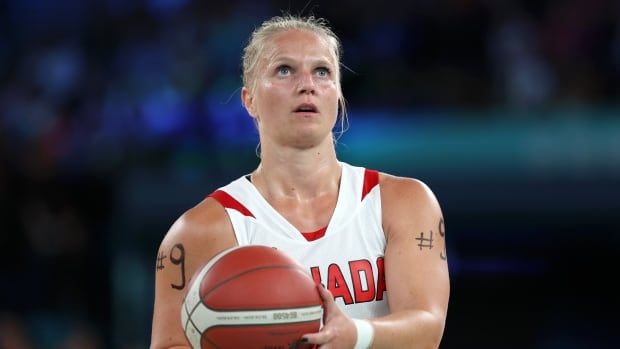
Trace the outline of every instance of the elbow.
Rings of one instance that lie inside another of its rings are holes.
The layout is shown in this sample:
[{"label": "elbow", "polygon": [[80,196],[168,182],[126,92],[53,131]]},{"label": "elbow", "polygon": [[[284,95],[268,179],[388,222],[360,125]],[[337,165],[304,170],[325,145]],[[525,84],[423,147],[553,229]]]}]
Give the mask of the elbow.
[{"label": "elbow", "polygon": [[[400,348],[423,349],[439,349],[444,332],[445,318],[444,314],[439,314],[426,310],[417,309],[401,312],[394,314],[398,320],[394,321],[383,321],[375,322],[375,328],[379,330],[380,336],[377,336],[373,348]],[[394,317],[389,320],[396,320]]]},{"label": "elbow", "polygon": [[428,332],[429,336],[428,341],[428,345],[424,348],[433,349],[439,349],[443,336],[445,325],[445,316],[436,314],[431,314],[429,322],[429,330]]},{"label": "elbow", "polygon": [[424,312],[425,314],[421,318],[424,329],[418,333],[422,335],[412,342],[416,343],[415,347],[425,349],[439,349],[443,336],[445,325],[445,316],[442,314],[438,314],[431,312]]}]

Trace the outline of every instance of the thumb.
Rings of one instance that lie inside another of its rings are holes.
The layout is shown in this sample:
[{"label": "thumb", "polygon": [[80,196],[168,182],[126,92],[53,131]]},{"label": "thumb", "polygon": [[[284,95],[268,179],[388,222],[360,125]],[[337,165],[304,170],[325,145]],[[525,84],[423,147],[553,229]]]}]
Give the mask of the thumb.
[{"label": "thumb", "polygon": [[320,295],[323,302],[324,310],[325,311],[324,315],[327,316],[333,312],[334,310],[338,308],[334,300],[334,298],[330,291],[327,290],[322,284],[318,284],[317,287],[318,290]]},{"label": "thumb", "polygon": [[330,291],[329,291],[320,283],[319,282],[316,286],[322,299],[325,301],[328,300],[332,300],[333,302],[333,296]]}]

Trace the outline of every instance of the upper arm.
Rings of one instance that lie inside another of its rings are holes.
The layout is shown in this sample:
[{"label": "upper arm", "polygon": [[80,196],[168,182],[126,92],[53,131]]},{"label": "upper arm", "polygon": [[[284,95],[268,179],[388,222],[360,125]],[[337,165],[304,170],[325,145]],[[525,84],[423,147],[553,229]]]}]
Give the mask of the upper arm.
[{"label": "upper arm", "polygon": [[385,269],[386,287],[389,293],[389,305],[392,312],[403,310],[423,310],[433,314],[443,327],[448,306],[449,290],[449,278],[445,244],[445,229],[441,209],[434,195],[426,185],[418,180],[382,175],[381,182],[382,209],[384,230],[386,234]]},{"label": "upper arm", "polygon": [[182,346],[189,347],[181,323],[181,306],[190,284],[192,277],[200,267],[216,254],[225,249],[235,246],[236,242],[231,224],[223,207],[212,199],[207,199],[181,216],[171,227],[162,241],[157,254],[155,269],[155,297],[152,327],[151,348],[168,348],[176,346]]}]

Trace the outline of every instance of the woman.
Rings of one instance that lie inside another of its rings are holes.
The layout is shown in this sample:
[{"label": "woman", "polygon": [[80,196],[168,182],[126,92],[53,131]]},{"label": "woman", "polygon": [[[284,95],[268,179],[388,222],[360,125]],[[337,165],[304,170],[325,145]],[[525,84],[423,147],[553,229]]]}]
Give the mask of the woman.
[{"label": "woman", "polygon": [[440,207],[431,191],[419,180],[397,177],[337,161],[332,131],[340,109],[344,115],[344,101],[340,84],[340,43],[322,19],[286,16],[273,18],[255,30],[244,52],[242,102],[259,129],[262,161],[255,171],[230,183],[182,215],[173,225],[162,242],[158,258],[152,339],[152,348],[188,347],[180,322],[180,309],[187,286],[186,278],[218,252],[237,245],[260,244],[273,246],[284,251],[304,264],[317,282],[325,307],[325,324],[319,332],[305,335],[301,341],[320,345],[324,348],[438,348],[443,333],[449,296],[449,279],[445,253],[444,226]]}]

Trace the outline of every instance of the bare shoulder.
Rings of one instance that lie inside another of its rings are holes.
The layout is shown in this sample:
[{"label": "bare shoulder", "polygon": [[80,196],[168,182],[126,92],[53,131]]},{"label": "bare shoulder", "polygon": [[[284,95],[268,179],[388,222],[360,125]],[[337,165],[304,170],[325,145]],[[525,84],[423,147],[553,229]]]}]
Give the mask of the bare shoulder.
[{"label": "bare shoulder", "polygon": [[404,225],[408,225],[425,221],[432,217],[441,217],[441,208],[432,190],[422,181],[414,178],[402,177],[381,173],[380,179],[381,198],[384,228],[388,234],[390,231],[399,230]]},{"label": "bare shoulder", "polygon": [[413,178],[393,176],[393,175],[382,173],[380,175],[380,184],[382,201],[382,205],[396,210],[400,206],[406,206],[407,208],[426,209],[433,209],[438,208],[438,203],[434,194],[427,184],[420,180]]},{"label": "bare shoulder", "polygon": [[207,198],[184,213],[174,222],[164,238],[164,242],[179,240],[186,240],[194,242],[206,242],[202,240],[212,240],[225,235],[233,234],[232,227],[224,208],[215,200],[211,198]]},{"label": "bare shoulder", "polygon": [[160,253],[165,253],[166,250],[171,251],[176,247],[182,247],[186,254],[187,261],[191,263],[188,267],[197,266],[210,258],[222,250],[236,245],[236,241],[231,223],[223,207],[215,200],[211,198],[207,198],[181,215],[172,225],[162,241],[160,248]]},{"label": "bare shoulder", "polygon": [[392,195],[401,198],[403,193],[408,194],[416,194],[412,199],[417,199],[424,200],[434,196],[430,188],[425,183],[418,179],[413,178],[396,176],[385,173],[380,173],[380,179],[381,191],[389,195]]}]

